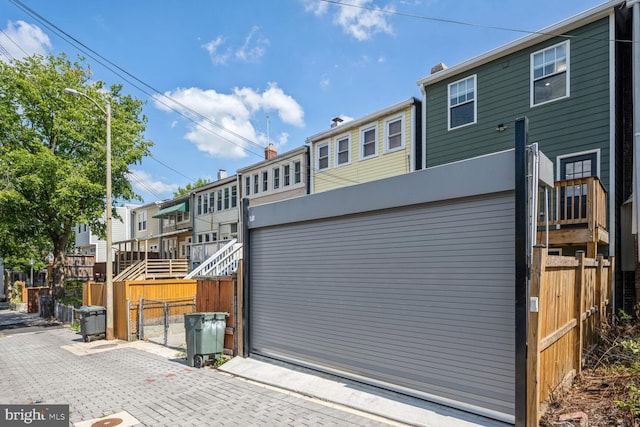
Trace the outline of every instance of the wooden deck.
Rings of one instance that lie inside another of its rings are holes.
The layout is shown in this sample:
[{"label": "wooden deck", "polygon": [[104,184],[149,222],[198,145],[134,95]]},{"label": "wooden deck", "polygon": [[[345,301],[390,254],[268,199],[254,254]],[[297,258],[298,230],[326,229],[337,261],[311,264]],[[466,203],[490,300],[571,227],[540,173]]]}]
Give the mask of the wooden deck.
[{"label": "wooden deck", "polygon": [[[598,245],[609,245],[609,233],[607,229],[607,192],[597,176],[577,179],[557,181],[554,188],[549,194],[549,247],[578,246],[586,246],[587,257],[596,257]],[[544,230],[546,225],[544,215],[544,195],[541,195],[539,204],[541,213],[538,222],[538,241],[542,243],[546,241]]]},{"label": "wooden deck", "polygon": [[138,262],[125,269],[113,279],[114,281],[135,280],[164,279],[182,278],[189,272],[188,259],[146,259]]}]

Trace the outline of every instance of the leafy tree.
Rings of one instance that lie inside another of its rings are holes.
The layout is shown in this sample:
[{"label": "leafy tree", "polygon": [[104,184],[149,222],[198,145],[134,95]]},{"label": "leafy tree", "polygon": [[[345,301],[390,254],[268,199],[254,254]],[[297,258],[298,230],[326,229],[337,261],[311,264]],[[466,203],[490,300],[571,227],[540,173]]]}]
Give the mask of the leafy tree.
[{"label": "leafy tree", "polygon": [[203,186],[211,182],[211,181],[207,179],[199,178],[194,184],[188,183],[184,188],[180,187],[178,187],[177,191],[173,193],[173,197],[175,198],[188,194],[195,189]]},{"label": "leafy tree", "polygon": [[127,178],[129,165],[137,163],[148,153],[152,143],[143,137],[147,119],[142,113],[143,102],[122,94],[119,84],[106,88],[102,81],[91,81],[82,64],[82,58],[72,63],[65,54],[57,56],[33,56],[7,63],[0,61],[0,237],[8,238],[0,247],[0,256],[16,261],[32,255],[40,262],[49,251],[54,255],[53,280],[56,287],[63,285],[65,252],[76,223],[87,223],[95,230],[104,233],[104,220],[106,185],[106,125],[104,112],[88,99],[63,93],[67,87],[83,92],[103,106],[110,101],[112,113],[112,193],[114,199],[128,200],[137,199]]}]

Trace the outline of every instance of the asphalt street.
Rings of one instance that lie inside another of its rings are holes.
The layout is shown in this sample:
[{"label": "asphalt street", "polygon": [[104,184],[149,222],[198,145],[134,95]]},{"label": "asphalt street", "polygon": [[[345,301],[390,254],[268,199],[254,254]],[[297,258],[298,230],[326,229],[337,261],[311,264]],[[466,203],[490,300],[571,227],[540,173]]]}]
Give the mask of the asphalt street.
[{"label": "asphalt street", "polygon": [[190,426],[378,426],[390,425],[386,420],[292,393],[261,385],[219,372],[213,368],[194,369],[186,366],[183,355],[155,344],[100,341],[84,343],[80,334],[67,327],[32,316],[11,311],[0,305],[0,404],[68,404],[70,408],[69,420],[71,425],[78,427],[105,425]]}]

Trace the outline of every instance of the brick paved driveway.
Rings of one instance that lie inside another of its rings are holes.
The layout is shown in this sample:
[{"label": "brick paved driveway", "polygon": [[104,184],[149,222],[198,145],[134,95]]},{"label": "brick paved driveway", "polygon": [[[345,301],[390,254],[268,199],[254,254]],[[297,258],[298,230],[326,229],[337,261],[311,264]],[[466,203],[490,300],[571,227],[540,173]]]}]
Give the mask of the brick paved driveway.
[{"label": "brick paved driveway", "polygon": [[154,426],[353,426],[383,426],[379,421],[294,395],[267,388],[219,373],[209,368],[199,370],[187,367],[181,359],[170,359],[135,348],[123,346],[108,346],[110,342],[102,341],[103,351],[82,355],[75,354],[61,347],[83,345],[81,336],[68,328],[56,329],[44,328],[39,331],[0,337],[0,404],[23,404],[34,402],[70,404],[70,422],[75,423],[126,411],[143,425]]}]

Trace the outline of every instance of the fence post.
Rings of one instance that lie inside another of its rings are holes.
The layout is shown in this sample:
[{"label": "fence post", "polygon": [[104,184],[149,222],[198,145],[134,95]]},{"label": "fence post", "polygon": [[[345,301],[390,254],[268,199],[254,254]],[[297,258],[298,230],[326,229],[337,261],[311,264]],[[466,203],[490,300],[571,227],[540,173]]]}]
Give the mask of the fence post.
[{"label": "fence post", "polygon": [[138,339],[140,340],[144,340],[144,317],[143,298],[141,294],[139,298],[138,315]]},{"label": "fence post", "polygon": [[613,323],[613,319],[615,315],[615,308],[613,305],[612,297],[613,293],[614,280],[615,274],[615,257],[611,256],[609,259],[609,265],[607,279],[605,303],[611,309],[612,325]]},{"label": "fence post", "polygon": [[583,324],[584,283],[585,279],[585,255],[584,251],[577,251],[576,258],[578,261],[578,266],[576,270],[576,287],[574,297],[575,317],[577,322],[578,334],[576,341],[576,351],[574,363],[576,369],[576,373],[580,373],[582,366],[583,336],[584,325]]},{"label": "fence post", "polygon": [[[539,423],[540,377],[540,357],[539,346],[540,338],[539,334],[540,324],[540,311],[544,308],[539,305],[542,282],[546,266],[547,248],[541,245],[538,245],[533,248],[533,258],[531,279],[530,286],[529,317],[527,347],[527,376],[528,380],[527,387],[527,398],[528,402],[527,407],[527,425],[536,427]],[[534,305],[537,300],[538,306],[537,310],[533,310],[532,302]]]},{"label": "fence post", "polygon": [[[604,281],[603,275],[604,271],[604,258],[601,254],[597,256],[596,279],[595,288],[594,303],[597,307],[597,326],[599,329],[605,316],[606,318],[606,310],[602,303],[602,289]],[[605,314],[603,314],[603,309],[605,310]]]},{"label": "fence post", "polygon": [[164,301],[163,305],[164,315],[164,346],[167,346],[168,334],[169,325],[168,316],[168,303]]}]

